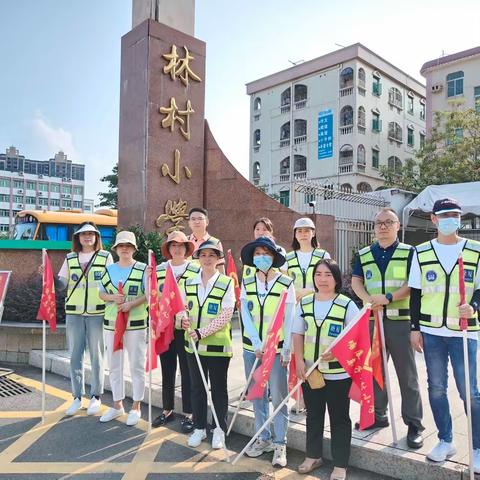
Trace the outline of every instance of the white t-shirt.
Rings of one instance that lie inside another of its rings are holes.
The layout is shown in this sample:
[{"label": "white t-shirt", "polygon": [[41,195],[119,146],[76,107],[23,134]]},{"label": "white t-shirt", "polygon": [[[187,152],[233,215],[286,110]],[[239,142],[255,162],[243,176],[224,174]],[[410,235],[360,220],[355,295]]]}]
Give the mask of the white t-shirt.
[{"label": "white t-shirt", "polygon": [[176,266],[173,265],[170,260],[167,261],[160,264],[163,268],[164,266],[166,269],[169,264],[172,268],[173,272],[174,275],[177,279],[182,276],[186,269],[189,263],[190,262],[186,260],[183,264]]},{"label": "white t-shirt", "polygon": [[[256,274],[256,279],[257,293],[260,303],[263,305],[265,299],[269,291],[270,291],[276,280],[282,273],[276,273],[267,283],[267,288],[265,288],[265,282],[260,280]],[[292,282],[287,290],[287,294],[286,303],[295,304],[296,301],[295,296],[295,290]],[[242,281],[240,300],[248,298],[246,294],[245,288]]]},{"label": "white t-shirt", "polygon": [[[190,284],[198,284],[198,300],[202,305],[212,289],[216,280],[220,274],[218,271],[208,280],[206,286],[203,285],[201,274],[201,270],[195,277],[193,277]],[[235,295],[234,293],[233,280],[229,285],[229,286],[222,300],[221,305],[221,309],[229,308],[233,308],[235,305]],[[182,287],[181,292],[184,303],[186,303],[186,298],[185,289]]]},{"label": "white t-shirt", "polygon": [[[327,315],[332,305],[333,300],[322,301],[314,300],[314,307],[315,319],[319,322],[323,321]],[[302,313],[300,304],[297,304],[295,317],[292,329],[293,334],[305,335],[306,323],[301,314]],[[353,320],[360,310],[352,300],[348,305],[345,320],[345,328]],[[338,380],[348,378],[350,377],[347,373],[342,373],[338,374],[323,374],[324,378],[328,380]]]},{"label": "white t-shirt", "polygon": [[[78,252],[78,257],[81,268],[84,270],[90,261],[95,252],[87,252],[89,253]],[[67,259],[65,259],[57,276],[67,279],[69,278],[68,266]],[[113,264],[113,257],[109,254],[106,262],[106,266]]]},{"label": "white t-shirt", "polygon": [[[439,261],[446,272],[450,273],[453,269],[458,259],[458,257],[467,240],[463,238],[455,244],[441,244],[435,239],[431,242]],[[409,275],[408,284],[409,288],[421,289],[421,271],[416,251],[414,251]],[[445,326],[438,328],[427,327],[421,325],[420,328],[422,332],[434,335],[446,337],[463,337],[462,331],[456,331],[449,329]],[[480,288],[480,265],[478,266],[475,281],[475,290]],[[469,338],[476,339],[478,337],[476,332],[468,332]]]},{"label": "white t-shirt", "polygon": [[[313,250],[310,252],[303,252],[299,250],[296,251],[296,252],[299,264],[300,267],[303,272],[306,272],[310,264],[313,252]],[[327,259],[331,258],[329,253],[325,252],[324,258]]]}]

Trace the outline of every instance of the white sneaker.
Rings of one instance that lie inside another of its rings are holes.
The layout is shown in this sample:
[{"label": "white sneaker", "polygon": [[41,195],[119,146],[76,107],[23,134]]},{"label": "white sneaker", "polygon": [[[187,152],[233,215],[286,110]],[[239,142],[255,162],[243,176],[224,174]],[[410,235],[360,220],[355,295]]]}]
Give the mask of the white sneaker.
[{"label": "white sneaker", "polygon": [[475,449],[473,453],[473,463],[474,473],[480,473],[480,449]]},{"label": "white sneaker", "polygon": [[75,398],[68,408],[65,413],[69,416],[73,416],[82,406],[82,402],[81,398]]},{"label": "white sneaker", "polygon": [[97,397],[92,397],[89,403],[89,405],[87,411],[87,415],[93,415],[97,414],[100,410],[101,406],[101,400],[96,398]]},{"label": "white sneaker", "polygon": [[266,452],[273,452],[274,448],[271,440],[266,440],[259,438],[246,450],[245,454],[249,457],[255,458],[259,456]]},{"label": "white sneaker", "polygon": [[105,414],[102,415],[99,420],[103,423],[108,422],[112,420],[125,414],[124,408],[116,409],[112,407],[110,407]]},{"label": "white sneaker", "polygon": [[286,467],[287,463],[286,450],[286,446],[277,444],[275,445],[274,446],[274,451],[272,463],[272,466],[275,466]]},{"label": "white sneaker", "polygon": [[427,458],[435,462],[443,462],[448,458],[456,454],[457,450],[453,442],[445,442],[444,440],[440,440],[434,448],[427,454]]},{"label": "white sneaker", "polygon": [[206,434],[206,430],[204,429],[194,429],[193,433],[189,436],[188,441],[188,446],[193,447],[197,447],[201,444],[202,440],[206,439],[207,435]]},{"label": "white sneaker", "polygon": [[139,410],[131,409],[129,413],[126,421],[126,425],[129,426],[133,426],[137,424],[141,417],[141,413]]},{"label": "white sneaker", "polygon": [[212,448],[215,449],[222,449],[225,444],[225,436],[224,432],[220,427],[216,427],[213,432],[212,444]]}]

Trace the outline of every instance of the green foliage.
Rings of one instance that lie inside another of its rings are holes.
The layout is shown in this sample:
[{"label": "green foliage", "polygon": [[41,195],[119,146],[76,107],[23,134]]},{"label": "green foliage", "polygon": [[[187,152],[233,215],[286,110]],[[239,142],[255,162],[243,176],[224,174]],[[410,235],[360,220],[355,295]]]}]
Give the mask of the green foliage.
[{"label": "green foliage", "polygon": [[431,135],[422,148],[416,152],[416,158],[405,161],[401,172],[393,172],[386,167],[381,167],[381,174],[385,180],[387,186],[395,186],[411,191],[418,192],[430,185],[440,185],[450,183],[480,181],[480,114],[473,109],[451,111],[449,112],[435,112],[434,126],[431,131]]},{"label": "green foliage", "polygon": [[268,187],[265,183],[264,185],[260,185],[256,187],[258,189],[269,196],[275,200],[279,201],[280,200],[280,196],[278,194],[274,193],[269,193],[268,191]]},{"label": "green foliage", "polygon": [[100,202],[98,205],[100,207],[107,207],[115,209],[119,208],[118,207],[118,163],[112,168],[112,173],[101,178],[100,181],[107,183],[108,188],[108,192],[99,192]]}]

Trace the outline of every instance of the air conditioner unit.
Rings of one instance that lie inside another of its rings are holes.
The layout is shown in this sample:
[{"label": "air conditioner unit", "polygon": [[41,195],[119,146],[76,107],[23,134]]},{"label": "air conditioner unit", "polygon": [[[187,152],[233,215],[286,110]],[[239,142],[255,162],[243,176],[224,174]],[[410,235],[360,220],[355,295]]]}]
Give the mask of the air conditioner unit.
[{"label": "air conditioner unit", "polygon": [[22,204],[17,204],[17,208],[19,208],[23,209],[24,207],[24,205]]},{"label": "air conditioner unit", "polygon": [[17,192],[18,194],[22,194],[25,192],[21,189],[18,189]]},{"label": "air conditioner unit", "polygon": [[66,182],[68,180],[67,177],[63,177],[62,180],[64,182]]},{"label": "air conditioner unit", "polygon": [[24,172],[18,172],[19,177],[20,176],[24,176]]},{"label": "air conditioner unit", "polygon": [[443,85],[444,84],[438,83],[431,86],[431,92],[434,93],[438,93],[442,91],[443,89]]},{"label": "air conditioner unit", "polygon": [[38,174],[38,178],[41,179],[43,179],[43,175],[42,174]]},{"label": "air conditioner unit", "polygon": [[43,192],[38,192],[38,196],[43,196]]}]

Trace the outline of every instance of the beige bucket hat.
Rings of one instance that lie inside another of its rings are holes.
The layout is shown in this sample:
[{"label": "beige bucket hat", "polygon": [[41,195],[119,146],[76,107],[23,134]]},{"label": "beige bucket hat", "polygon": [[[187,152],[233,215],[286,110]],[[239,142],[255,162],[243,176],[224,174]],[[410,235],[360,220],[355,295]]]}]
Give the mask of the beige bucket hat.
[{"label": "beige bucket hat", "polygon": [[137,251],[138,249],[135,235],[133,232],[127,231],[122,231],[117,233],[114,245],[113,244],[112,248],[116,248],[118,244],[123,244],[128,243],[132,245]]}]

